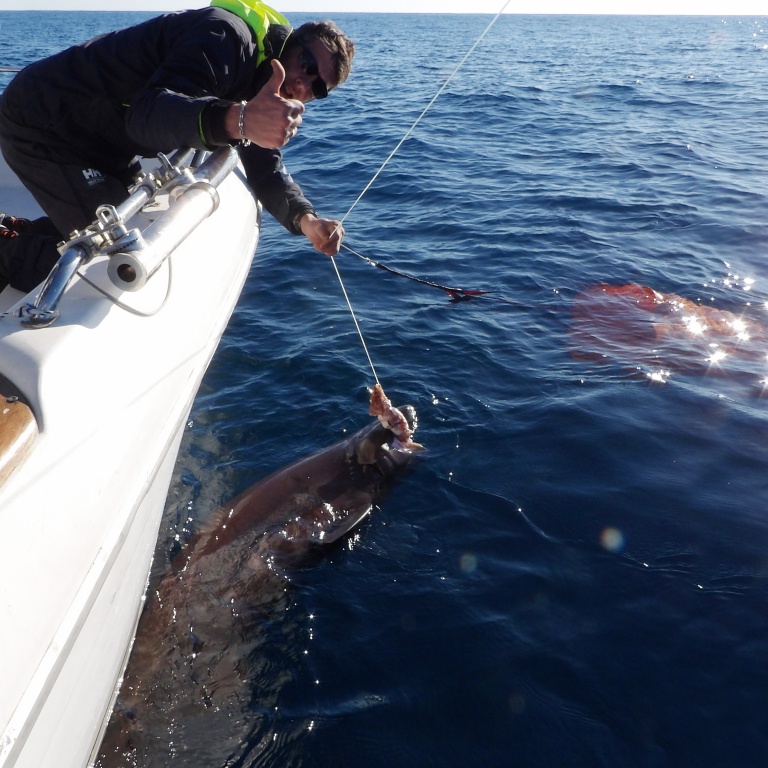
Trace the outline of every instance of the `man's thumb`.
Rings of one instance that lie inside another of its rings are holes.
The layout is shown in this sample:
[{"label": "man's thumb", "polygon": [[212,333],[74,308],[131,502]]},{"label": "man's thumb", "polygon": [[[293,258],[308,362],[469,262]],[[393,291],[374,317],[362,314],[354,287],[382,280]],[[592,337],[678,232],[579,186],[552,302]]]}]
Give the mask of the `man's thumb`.
[{"label": "man's thumb", "polygon": [[283,66],[280,61],[276,59],[271,59],[272,70],[272,74],[268,82],[267,87],[273,92],[279,95],[281,87],[285,79],[285,71]]}]

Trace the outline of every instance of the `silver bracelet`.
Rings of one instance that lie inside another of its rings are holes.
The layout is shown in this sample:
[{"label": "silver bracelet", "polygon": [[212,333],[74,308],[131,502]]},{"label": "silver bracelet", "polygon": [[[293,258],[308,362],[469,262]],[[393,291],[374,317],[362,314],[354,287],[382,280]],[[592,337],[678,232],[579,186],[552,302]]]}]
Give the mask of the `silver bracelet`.
[{"label": "silver bracelet", "polygon": [[244,127],[245,111],[248,103],[244,100],[240,102],[239,123],[239,137],[240,141],[243,146],[248,146],[251,142],[245,137],[244,132]]}]

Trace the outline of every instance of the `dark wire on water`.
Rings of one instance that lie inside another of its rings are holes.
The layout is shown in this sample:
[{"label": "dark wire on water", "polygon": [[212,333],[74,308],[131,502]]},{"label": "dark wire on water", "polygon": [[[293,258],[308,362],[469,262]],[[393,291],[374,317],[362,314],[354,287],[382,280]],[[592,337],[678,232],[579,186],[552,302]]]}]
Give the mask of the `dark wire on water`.
[{"label": "dark wire on water", "polygon": [[465,289],[446,286],[429,280],[405,273],[369,258],[342,243],[341,247],[365,261],[370,265],[381,269],[394,275],[408,279],[424,285],[440,289],[449,295],[452,300],[458,301],[467,300],[476,297],[490,294],[492,291],[473,289]]}]

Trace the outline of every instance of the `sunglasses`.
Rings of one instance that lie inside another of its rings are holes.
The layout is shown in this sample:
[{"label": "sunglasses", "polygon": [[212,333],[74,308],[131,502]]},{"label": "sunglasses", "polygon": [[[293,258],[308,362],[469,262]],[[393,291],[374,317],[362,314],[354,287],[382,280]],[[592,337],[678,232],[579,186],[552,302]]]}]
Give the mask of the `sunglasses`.
[{"label": "sunglasses", "polygon": [[328,97],[328,88],[326,83],[319,75],[319,69],[317,60],[311,51],[303,46],[298,58],[299,64],[306,75],[315,78],[311,84],[311,88],[314,98],[321,99]]}]

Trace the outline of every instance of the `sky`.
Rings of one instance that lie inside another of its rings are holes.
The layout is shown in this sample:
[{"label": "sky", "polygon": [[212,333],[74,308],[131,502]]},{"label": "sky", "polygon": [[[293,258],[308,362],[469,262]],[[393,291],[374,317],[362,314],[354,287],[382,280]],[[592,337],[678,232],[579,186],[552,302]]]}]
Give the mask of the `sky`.
[{"label": "sky", "polygon": [[[660,14],[743,15],[768,16],[768,0],[510,0],[505,13],[542,13],[579,14],[583,13]],[[432,13],[449,12],[466,13],[469,7],[473,12],[495,14],[499,12],[506,0],[434,0],[274,0],[273,7],[287,14],[292,11],[317,13],[319,17],[338,12],[403,12]],[[0,0],[0,10],[118,10],[161,11],[208,6],[207,0]]]}]

